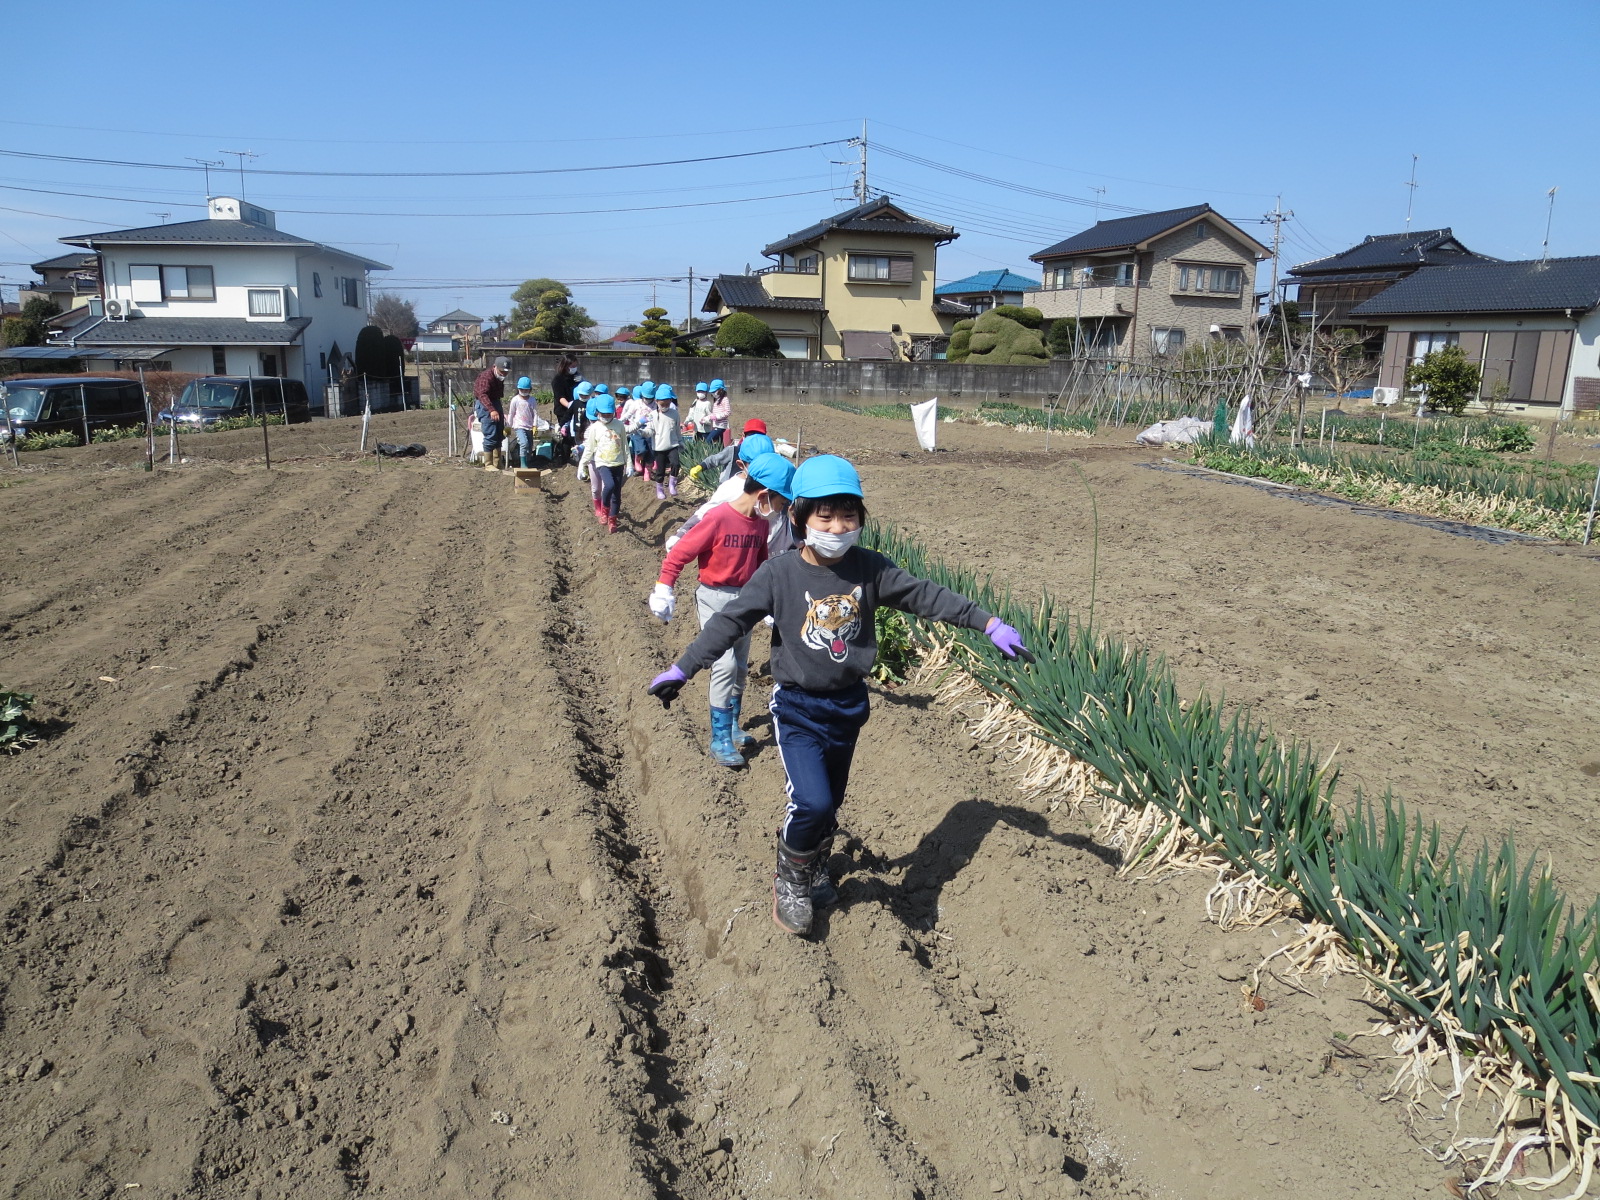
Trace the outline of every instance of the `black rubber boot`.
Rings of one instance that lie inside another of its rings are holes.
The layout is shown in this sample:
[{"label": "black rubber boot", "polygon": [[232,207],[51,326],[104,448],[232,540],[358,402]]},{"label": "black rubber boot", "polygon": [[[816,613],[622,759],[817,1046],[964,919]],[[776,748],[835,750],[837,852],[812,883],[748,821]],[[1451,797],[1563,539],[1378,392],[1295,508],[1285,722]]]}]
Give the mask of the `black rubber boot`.
[{"label": "black rubber boot", "polygon": [[812,892],[813,872],[819,851],[801,852],[795,851],[784,842],[780,833],[777,839],[777,863],[773,889],[774,900],[773,919],[785,931],[798,935],[808,934],[812,925],[813,911]]},{"label": "black rubber boot", "polygon": [[812,871],[811,895],[814,912],[833,906],[838,902],[839,896],[835,885],[829,873],[829,864],[834,847],[835,835],[831,833],[819,845],[816,859]]}]

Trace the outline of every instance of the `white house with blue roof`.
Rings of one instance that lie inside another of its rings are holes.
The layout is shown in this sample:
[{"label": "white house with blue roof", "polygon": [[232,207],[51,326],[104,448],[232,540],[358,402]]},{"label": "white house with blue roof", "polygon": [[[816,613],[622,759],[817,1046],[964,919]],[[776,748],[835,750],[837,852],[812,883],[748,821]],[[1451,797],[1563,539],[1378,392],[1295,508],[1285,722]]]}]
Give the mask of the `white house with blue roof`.
[{"label": "white house with blue roof", "polygon": [[1014,273],[1008,268],[980,272],[936,287],[935,296],[967,306],[975,316],[1002,305],[1023,305],[1025,293],[1040,289],[1040,281]]},{"label": "white house with blue roof", "polygon": [[368,272],[390,269],[386,264],[279,230],[273,212],[233,197],[211,198],[207,219],[78,235],[59,240],[91,251],[98,257],[101,296],[84,315],[56,332],[54,344],[101,351],[129,350],[129,358],[178,372],[291,377],[303,380],[313,398],[337,378],[361,328],[369,322]]}]

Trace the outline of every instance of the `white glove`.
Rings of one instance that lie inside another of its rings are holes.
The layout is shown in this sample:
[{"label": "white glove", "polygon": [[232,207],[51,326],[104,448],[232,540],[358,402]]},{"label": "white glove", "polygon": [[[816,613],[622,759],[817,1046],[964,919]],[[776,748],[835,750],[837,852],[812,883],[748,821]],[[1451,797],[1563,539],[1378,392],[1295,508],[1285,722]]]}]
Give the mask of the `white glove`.
[{"label": "white glove", "polygon": [[664,546],[666,552],[670,552],[680,539],[681,535],[674,534],[668,538]]},{"label": "white glove", "polygon": [[625,463],[625,478],[633,477],[636,473],[631,455]]},{"label": "white glove", "polygon": [[764,624],[769,628],[775,628],[775,621],[773,616],[769,615],[763,618]]},{"label": "white glove", "polygon": [[651,612],[664,623],[670,622],[675,613],[675,594],[673,588],[664,583],[657,582],[647,600]]},{"label": "white glove", "polygon": [[588,469],[586,464],[580,462],[577,471],[577,478],[581,481],[588,481]]}]

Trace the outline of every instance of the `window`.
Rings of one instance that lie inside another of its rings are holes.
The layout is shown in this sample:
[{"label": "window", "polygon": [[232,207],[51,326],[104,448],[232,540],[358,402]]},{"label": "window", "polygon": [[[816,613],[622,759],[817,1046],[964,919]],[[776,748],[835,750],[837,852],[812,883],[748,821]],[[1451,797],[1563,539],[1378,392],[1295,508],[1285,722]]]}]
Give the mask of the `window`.
[{"label": "window", "polygon": [[162,266],[161,271],[165,298],[170,301],[210,301],[215,299],[213,272],[210,266]]},{"label": "window", "polygon": [[1178,328],[1154,327],[1152,331],[1153,350],[1156,355],[1165,356],[1181,353],[1184,345],[1185,335],[1183,330]]},{"label": "window", "polygon": [[216,346],[212,348],[212,373],[218,375],[225,375],[227,370],[226,347]]},{"label": "window", "polygon": [[1208,226],[1206,222],[1202,221],[1196,224],[1197,241],[1205,241],[1209,235]]},{"label": "window", "polygon": [[314,297],[318,298],[322,297],[322,282],[319,272],[313,272],[313,289]]},{"label": "window", "polygon": [[344,306],[360,308],[361,304],[358,279],[354,277],[346,277],[339,280],[342,302]]},{"label": "window", "polygon": [[132,264],[129,268],[132,301],[141,304],[158,304],[170,301],[213,301],[215,297],[213,269],[209,266],[164,266],[152,264]]},{"label": "window", "polygon": [[1082,269],[1082,286],[1089,287],[1116,286],[1129,286],[1133,284],[1133,264],[1129,262],[1090,266]]},{"label": "window", "polygon": [[1049,274],[1047,286],[1052,290],[1062,290],[1072,286],[1072,268],[1065,266],[1052,268]]},{"label": "window", "polygon": [[811,358],[810,349],[810,338],[803,336],[785,335],[777,335],[780,354],[785,358],[794,359],[807,359]]},{"label": "window", "polygon": [[907,283],[913,282],[913,269],[914,259],[908,255],[883,255],[850,253],[848,257],[848,279],[853,282]]},{"label": "window", "polygon": [[1420,332],[1413,335],[1411,360],[1420,363],[1428,354],[1441,350],[1447,346],[1459,344],[1460,336],[1458,332]]},{"label": "window", "polygon": [[134,303],[143,304],[158,304],[164,301],[160,265],[132,264],[129,268],[131,298]]},{"label": "window", "polygon": [[1178,265],[1177,270],[1177,290],[1183,292],[1237,295],[1242,287],[1242,270],[1237,268]]},{"label": "window", "polygon": [[281,289],[273,288],[250,288],[248,292],[248,316],[253,317],[283,317],[283,293]]}]

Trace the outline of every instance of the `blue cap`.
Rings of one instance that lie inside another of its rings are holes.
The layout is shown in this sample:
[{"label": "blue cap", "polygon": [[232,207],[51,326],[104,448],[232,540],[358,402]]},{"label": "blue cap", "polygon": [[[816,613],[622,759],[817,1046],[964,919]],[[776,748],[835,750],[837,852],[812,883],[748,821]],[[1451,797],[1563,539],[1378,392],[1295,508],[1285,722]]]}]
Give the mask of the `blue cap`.
[{"label": "blue cap", "polygon": [[675,401],[677,398],[675,391],[670,384],[661,384],[656,387],[654,394],[654,399],[658,401],[663,400],[671,400]]},{"label": "blue cap", "polygon": [[708,392],[708,385],[703,381],[696,383],[694,389],[696,393]]},{"label": "blue cap", "polygon": [[775,446],[770,436],[759,434],[753,434],[744,438],[739,444],[737,455],[740,461],[748,463],[752,462],[761,455],[775,452]]},{"label": "blue cap", "polygon": [[625,384],[616,388],[615,395],[618,397],[623,397],[630,396],[630,390]]},{"label": "blue cap", "polygon": [[519,390],[531,390],[532,386],[532,382],[529,377],[523,376],[518,379],[516,385]]},{"label": "blue cap", "polygon": [[584,381],[577,386],[575,390],[575,396],[586,397],[592,394],[595,390],[595,386],[588,381]]},{"label": "blue cap", "polygon": [[795,498],[814,499],[838,495],[864,496],[857,469],[844,458],[834,455],[820,455],[807,459],[796,469],[793,484]]},{"label": "blue cap", "polygon": [[656,395],[656,389],[657,385],[652,381],[647,380],[637,386],[634,391],[634,395],[648,399],[654,399]]},{"label": "blue cap", "polygon": [[592,421],[596,419],[597,413],[597,404],[599,397],[591,396],[587,401],[585,407],[585,415],[587,420]]},{"label": "blue cap", "polygon": [[594,391],[597,395],[608,395],[610,390],[607,384],[603,383],[595,385]]},{"label": "blue cap", "polygon": [[747,472],[748,477],[754,479],[764,487],[777,493],[792,501],[794,497],[792,483],[796,469],[790,461],[782,455],[775,452],[764,452],[750,461]]},{"label": "blue cap", "polygon": [[614,398],[609,395],[602,395],[597,398],[595,405],[597,413],[601,415],[613,415],[616,410],[616,406]]},{"label": "blue cap", "polygon": [[710,390],[715,391],[722,390],[726,390],[726,383],[721,379],[713,379],[710,384]]}]

